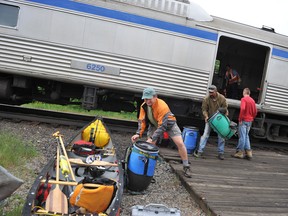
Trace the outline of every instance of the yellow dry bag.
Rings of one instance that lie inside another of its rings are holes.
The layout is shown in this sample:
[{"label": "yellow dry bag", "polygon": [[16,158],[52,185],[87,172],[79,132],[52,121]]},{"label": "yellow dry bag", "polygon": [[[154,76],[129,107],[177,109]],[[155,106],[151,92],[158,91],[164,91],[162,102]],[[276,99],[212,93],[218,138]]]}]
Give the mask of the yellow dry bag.
[{"label": "yellow dry bag", "polygon": [[109,133],[106,130],[101,120],[98,119],[92,123],[82,131],[82,139],[85,141],[91,142],[95,144],[95,146],[100,148],[106,146],[108,143],[110,139]]}]

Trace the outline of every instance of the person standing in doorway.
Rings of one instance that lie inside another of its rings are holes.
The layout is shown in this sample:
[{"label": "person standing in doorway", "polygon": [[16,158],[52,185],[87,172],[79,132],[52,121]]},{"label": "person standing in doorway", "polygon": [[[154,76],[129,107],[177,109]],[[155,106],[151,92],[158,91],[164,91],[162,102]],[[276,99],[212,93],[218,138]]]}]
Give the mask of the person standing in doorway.
[{"label": "person standing in doorway", "polygon": [[238,120],[239,128],[238,126],[239,133],[239,137],[238,144],[236,148],[236,152],[233,156],[233,157],[242,159],[246,156],[247,159],[250,160],[252,159],[252,152],[250,143],[249,132],[253,121],[257,114],[257,108],[255,102],[250,96],[250,89],[246,87],[243,91],[243,96],[241,100],[240,108],[240,112]]},{"label": "person standing in doorway", "polygon": [[[210,136],[211,128],[208,122],[209,117],[210,117],[215,113],[217,112],[219,108],[223,109],[226,115],[228,115],[228,105],[226,101],[226,98],[221,94],[217,92],[217,88],[214,84],[209,87],[209,95],[205,97],[202,103],[202,110],[205,121],[205,127],[203,135],[201,137],[198,150],[195,151],[194,154],[195,157],[201,157],[209,137]],[[225,141],[219,134],[218,137],[218,157],[220,160],[224,160],[224,151]]]},{"label": "person standing in doorway", "polygon": [[226,92],[227,98],[236,99],[238,99],[238,82],[240,78],[238,72],[229,65],[227,65],[226,68],[226,72],[225,76],[226,82]]},{"label": "person standing in doorway", "polygon": [[192,177],[186,148],[183,141],[181,131],[177,124],[176,119],[174,115],[170,110],[167,104],[163,100],[158,98],[155,90],[150,87],[146,87],[143,91],[142,99],[145,99],[140,108],[140,112],[138,122],[138,129],[135,135],[131,136],[131,141],[134,142],[140,138],[143,134],[147,126],[148,128],[147,134],[148,138],[146,142],[156,144],[157,141],[163,134],[166,130],[170,137],[176,145],[178,149],[179,154],[182,160],[183,166],[184,176],[190,178]]}]

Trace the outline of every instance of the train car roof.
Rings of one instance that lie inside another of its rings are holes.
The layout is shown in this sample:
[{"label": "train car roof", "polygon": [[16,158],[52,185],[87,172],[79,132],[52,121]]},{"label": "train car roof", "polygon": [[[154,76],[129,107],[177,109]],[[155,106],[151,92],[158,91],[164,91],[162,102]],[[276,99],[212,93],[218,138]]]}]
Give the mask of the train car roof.
[{"label": "train car roof", "polygon": [[110,3],[97,0],[73,0],[77,2],[82,2],[86,4],[91,4],[97,6],[108,7],[112,9],[119,10],[130,13],[153,18],[182,25],[186,25],[191,27],[198,26],[205,29],[210,29],[214,31],[220,31],[235,34],[257,40],[265,42],[271,43],[278,46],[287,47],[288,41],[288,36],[277,34],[277,28],[276,32],[272,32],[267,29],[262,29],[262,27],[256,27],[237,22],[214,16],[209,15],[202,7],[192,2],[188,3],[185,1],[174,1],[174,2],[187,8],[187,14],[178,14],[174,11],[169,11],[166,7],[163,11],[155,7],[156,6],[152,7],[152,2],[149,9],[148,4],[143,4],[136,0],[135,1],[131,0],[127,1],[120,0],[110,1]]},{"label": "train car roof", "polygon": [[274,32],[268,31],[268,29],[263,30],[261,26],[259,28],[241,23],[214,16],[210,16],[209,14],[205,14],[205,8],[203,11],[202,7],[192,2],[188,3],[184,1],[174,1],[175,3],[180,4],[185,7],[186,5],[187,14],[175,14],[175,12],[168,11],[166,7],[166,9],[162,10],[152,7],[152,2],[149,9],[146,5],[141,3],[139,6],[139,1],[135,0],[124,1],[118,0],[107,2],[96,0],[74,0],[77,2],[82,2],[86,4],[91,4],[97,6],[108,7],[112,9],[119,10],[130,13],[148,17],[182,25],[193,27],[197,26],[206,29],[216,31],[220,31],[235,34],[256,40],[274,44],[283,47],[287,47],[288,41],[288,36],[277,34],[277,30]]},{"label": "train car roof", "polygon": [[276,29],[276,32],[273,32],[273,29],[270,29],[266,27],[265,28],[261,27],[258,28],[253,26],[248,25],[225,19],[218,17],[211,16],[213,17],[213,21],[209,22],[197,22],[196,26],[199,26],[210,29],[234,34],[261,41],[270,43],[287,48],[288,40],[288,36],[280,34],[278,34]]},{"label": "train car roof", "polygon": [[[269,29],[263,29],[233,21],[214,16],[209,16],[201,7],[196,4],[190,3],[190,4],[184,1],[171,1],[178,5],[180,3],[186,13],[178,14],[174,11],[169,11],[165,8],[160,10],[151,5],[140,4],[138,0],[116,0],[112,1],[90,0],[76,0],[72,1],[66,0],[27,0],[10,0],[6,2],[15,2],[19,1],[32,3],[49,4],[53,7],[55,4],[50,2],[68,2],[65,4],[71,4],[75,3],[99,7],[108,8],[108,9],[136,15],[136,16],[147,17],[153,19],[184,26],[192,28],[197,27],[204,30],[214,32],[224,32],[268,43],[285,48],[287,48],[288,40],[288,36],[277,34],[277,28],[275,32],[269,31]],[[200,19],[196,19],[198,15]],[[77,6],[72,9],[75,10]],[[205,21],[198,21],[202,19]]]}]

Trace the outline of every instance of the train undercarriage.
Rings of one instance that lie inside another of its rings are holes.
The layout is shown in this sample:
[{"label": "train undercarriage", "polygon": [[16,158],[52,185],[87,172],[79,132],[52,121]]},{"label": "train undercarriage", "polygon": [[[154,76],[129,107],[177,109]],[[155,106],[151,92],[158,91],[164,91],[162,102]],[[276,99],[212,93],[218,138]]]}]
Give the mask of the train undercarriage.
[{"label": "train undercarriage", "polygon": [[[65,105],[70,104],[81,104],[84,109],[90,110],[98,108],[107,111],[112,111],[121,112],[119,111],[132,112],[138,110],[142,102],[141,95],[128,92],[121,92],[109,89],[104,89],[93,86],[85,86],[74,84],[41,79],[29,77],[11,75],[7,74],[1,74],[0,79],[0,98],[3,103],[16,104],[18,105],[35,101]],[[266,139],[272,142],[280,142],[284,143],[288,142],[288,121],[287,117],[273,115],[260,112],[254,122],[251,131],[252,136],[259,139]],[[166,98],[161,97],[168,103],[172,111],[177,117],[179,126],[182,127],[189,125],[197,126],[203,132],[204,126],[201,111],[201,103],[186,99]],[[239,111],[235,108],[229,108],[230,119],[237,122],[237,119]]]}]

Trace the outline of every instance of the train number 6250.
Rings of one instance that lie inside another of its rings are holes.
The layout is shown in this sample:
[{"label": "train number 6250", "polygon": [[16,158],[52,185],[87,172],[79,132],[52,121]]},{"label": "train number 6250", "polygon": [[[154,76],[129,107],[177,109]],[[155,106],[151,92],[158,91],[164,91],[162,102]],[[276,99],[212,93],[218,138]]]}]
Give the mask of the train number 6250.
[{"label": "train number 6250", "polygon": [[100,72],[104,72],[105,71],[105,67],[103,65],[91,64],[87,64],[86,67],[89,71],[90,70]]}]

